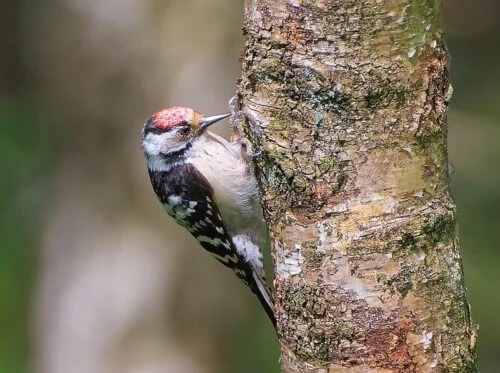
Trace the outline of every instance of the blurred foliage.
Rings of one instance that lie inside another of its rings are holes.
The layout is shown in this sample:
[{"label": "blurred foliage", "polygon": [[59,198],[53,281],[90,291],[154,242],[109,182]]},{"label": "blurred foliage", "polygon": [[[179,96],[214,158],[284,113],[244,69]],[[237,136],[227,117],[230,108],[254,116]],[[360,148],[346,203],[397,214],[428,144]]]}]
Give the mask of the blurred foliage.
[{"label": "blurred foliage", "polygon": [[500,124],[500,92],[497,88],[500,84],[500,71],[497,63],[500,53],[495,46],[500,45],[500,6],[498,2],[484,0],[477,4],[463,0],[456,2],[445,2],[445,12],[448,36],[448,47],[452,56],[451,77],[454,92],[449,119],[449,148],[450,160],[456,169],[452,177],[452,190],[457,206],[461,248],[463,254],[465,278],[474,321],[479,325],[478,347],[480,371],[486,373],[500,371],[500,320],[497,315],[500,310],[500,298],[496,296],[500,282],[500,244],[497,236],[500,225]]},{"label": "blurred foliage", "polygon": [[7,98],[0,102],[0,155],[2,175],[0,186],[0,373],[26,372],[29,361],[30,340],[29,336],[33,288],[36,271],[37,251],[37,226],[45,204],[44,197],[46,190],[43,175],[47,173],[51,140],[49,127],[40,120],[43,116],[37,115],[38,111],[32,99],[22,95]]},{"label": "blurred foliage", "polygon": [[[497,66],[500,55],[500,17],[499,6],[494,0],[471,1],[445,1],[445,22],[447,26],[449,50],[453,58],[451,71],[454,93],[450,118],[450,158],[456,170],[452,178],[453,193],[458,207],[461,245],[464,258],[464,267],[473,317],[479,325],[479,352],[482,372],[494,372],[500,369],[500,321],[498,315],[500,300],[496,292],[500,283],[500,250],[497,230],[500,226],[500,92],[500,70]],[[54,146],[56,141],[50,117],[41,105],[36,88],[23,64],[21,32],[18,22],[21,6],[13,2],[3,2],[0,6],[0,40],[3,46],[0,63],[0,167],[2,171],[0,190],[0,373],[24,373],[30,371],[30,350],[33,342],[30,338],[31,318],[36,271],[38,242],[42,239],[38,225],[46,208]],[[249,322],[247,326],[232,330],[226,354],[233,357],[226,362],[225,371],[244,373],[259,371],[271,372],[277,369],[278,351],[263,317],[261,323]],[[29,6],[22,9],[29,13]]]}]

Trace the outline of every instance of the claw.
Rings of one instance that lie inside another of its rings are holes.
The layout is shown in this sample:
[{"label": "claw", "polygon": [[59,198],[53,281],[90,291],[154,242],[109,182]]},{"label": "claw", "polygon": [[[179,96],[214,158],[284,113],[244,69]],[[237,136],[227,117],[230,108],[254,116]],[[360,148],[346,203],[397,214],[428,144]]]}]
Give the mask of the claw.
[{"label": "claw", "polygon": [[262,154],[262,152],[260,149],[259,151],[253,152],[247,152],[246,156],[249,158],[253,158],[258,156]]},{"label": "claw", "polygon": [[245,119],[244,113],[240,111],[240,105],[239,100],[237,95],[235,95],[228,102],[231,115],[230,118],[230,123],[232,123],[233,129],[236,135],[240,137],[243,132],[243,126]]},{"label": "claw", "polygon": [[262,153],[261,150],[255,151],[255,153],[252,149],[252,145],[248,139],[244,137],[240,137],[239,141],[241,148],[241,157],[246,160],[248,160],[258,156]]},{"label": "claw", "polygon": [[241,147],[241,157],[246,160],[259,156],[262,152],[260,150],[255,152],[252,151],[252,145],[249,140],[242,136],[243,130],[243,124],[245,120],[245,116],[240,110],[240,103],[237,94],[236,96],[231,97],[228,103],[231,115],[230,117],[230,121],[233,125],[234,131],[235,132],[231,137],[231,143],[239,143]]},{"label": "claw", "polygon": [[239,110],[239,102],[238,97],[236,94],[235,96],[231,97],[228,102],[228,105],[230,109],[231,114],[235,115],[234,114]]}]

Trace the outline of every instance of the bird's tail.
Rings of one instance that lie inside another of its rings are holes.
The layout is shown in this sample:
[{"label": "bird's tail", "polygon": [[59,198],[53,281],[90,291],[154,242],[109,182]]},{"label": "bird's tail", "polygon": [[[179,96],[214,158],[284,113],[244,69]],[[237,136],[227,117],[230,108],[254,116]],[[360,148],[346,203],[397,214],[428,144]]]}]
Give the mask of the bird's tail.
[{"label": "bird's tail", "polygon": [[275,314],[274,299],[272,291],[265,279],[254,270],[253,269],[252,274],[255,284],[255,289],[252,289],[256,295],[260,302],[273,325],[276,330],[276,319]]}]

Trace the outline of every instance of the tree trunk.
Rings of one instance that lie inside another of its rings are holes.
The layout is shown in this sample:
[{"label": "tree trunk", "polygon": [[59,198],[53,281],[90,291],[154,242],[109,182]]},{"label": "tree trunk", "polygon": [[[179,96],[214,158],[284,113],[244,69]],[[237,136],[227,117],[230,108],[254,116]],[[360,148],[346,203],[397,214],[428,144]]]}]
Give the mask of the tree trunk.
[{"label": "tree trunk", "polygon": [[255,162],[273,248],[277,316],[283,372],[476,372],[475,333],[466,298],[456,226],[456,209],[450,196],[446,140],[447,136],[446,111],[451,92],[448,76],[448,60],[440,24],[441,2],[408,0],[382,1],[247,0],[245,4],[245,24],[246,46],[239,90],[241,109],[246,119],[245,133],[260,153]]}]

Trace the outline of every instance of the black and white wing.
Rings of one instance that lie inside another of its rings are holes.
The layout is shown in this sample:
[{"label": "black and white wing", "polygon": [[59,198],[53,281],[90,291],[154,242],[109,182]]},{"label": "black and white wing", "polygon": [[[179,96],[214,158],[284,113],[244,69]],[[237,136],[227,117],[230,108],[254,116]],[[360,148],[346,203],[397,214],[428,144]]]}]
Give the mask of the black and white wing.
[{"label": "black and white wing", "polygon": [[255,293],[274,325],[275,325],[274,307],[272,295],[269,287],[262,276],[254,270],[250,264],[238,253],[225,225],[216,203],[214,202],[213,191],[207,179],[189,163],[185,163],[174,166],[167,171],[149,171],[150,177],[153,188],[168,215],[174,218],[177,223],[185,228],[197,239],[201,246],[209,252],[220,262],[234,271],[237,276]]}]

